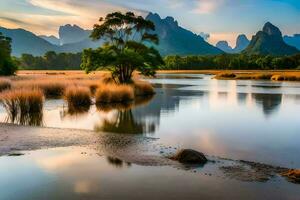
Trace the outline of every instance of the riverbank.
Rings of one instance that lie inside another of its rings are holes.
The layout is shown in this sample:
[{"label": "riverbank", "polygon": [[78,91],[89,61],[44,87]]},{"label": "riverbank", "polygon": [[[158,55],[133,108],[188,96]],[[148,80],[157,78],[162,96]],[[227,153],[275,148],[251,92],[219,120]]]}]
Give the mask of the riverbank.
[{"label": "riverbank", "polygon": [[[97,133],[92,131],[67,129],[45,128],[21,126],[6,124],[1,124],[0,129],[0,156],[21,156],[31,151],[64,147],[80,147],[93,150],[99,155],[103,155],[117,158],[125,162],[145,166],[171,166],[183,170],[187,170],[193,173],[200,172],[203,166],[183,165],[168,158],[174,154],[179,150],[175,147],[166,146],[158,141],[160,139],[141,136],[131,135],[124,135],[108,133]],[[290,173],[291,169],[264,164],[240,160],[234,160],[226,158],[222,158],[215,156],[207,155],[209,161],[207,169],[204,173],[209,176],[214,175],[245,182],[267,182],[283,175],[288,177],[288,182],[297,183],[299,179],[293,179]]]}]

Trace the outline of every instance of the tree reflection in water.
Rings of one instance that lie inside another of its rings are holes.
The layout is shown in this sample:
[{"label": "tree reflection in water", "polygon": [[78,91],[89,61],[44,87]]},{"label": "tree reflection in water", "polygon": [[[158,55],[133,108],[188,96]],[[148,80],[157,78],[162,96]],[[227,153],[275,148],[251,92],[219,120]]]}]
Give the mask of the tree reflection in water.
[{"label": "tree reflection in water", "polygon": [[145,120],[136,119],[132,111],[132,109],[139,106],[148,104],[151,100],[152,100],[153,96],[147,96],[149,97],[142,98],[138,98],[133,102],[128,103],[100,104],[97,105],[97,109],[100,111],[107,112],[113,111],[113,110],[117,111],[116,117],[114,121],[105,120],[104,119],[103,124],[95,126],[95,130],[98,131],[115,133],[130,134],[136,134],[151,133],[155,132],[156,128],[156,124],[152,122],[147,122],[149,121]]},{"label": "tree reflection in water", "polygon": [[252,98],[254,98],[256,103],[262,106],[263,111],[266,116],[268,116],[272,115],[275,111],[279,109],[282,102],[282,94],[262,94],[256,93],[258,94],[253,93],[252,96]]}]

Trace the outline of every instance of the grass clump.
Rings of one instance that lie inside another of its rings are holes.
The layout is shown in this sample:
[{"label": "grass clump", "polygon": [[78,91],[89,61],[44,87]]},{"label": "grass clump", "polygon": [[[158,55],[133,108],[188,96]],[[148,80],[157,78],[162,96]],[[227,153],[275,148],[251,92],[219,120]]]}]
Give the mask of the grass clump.
[{"label": "grass clump", "polygon": [[81,87],[71,86],[66,89],[65,92],[64,96],[66,101],[67,101],[69,110],[75,110],[80,109],[89,108],[92,103],[91,97],[91,93],[89,88],[87,87]]},{"label": "grass clump", "polygon": [[300,181],[300,170],[298,169],[292,169],[288,171],[281,174],[281,175],[285,177],[291,181],[295,183],[298,183],[299,185]]},{"label": "grass clump", "polygon": [[42,90],[45,96],[49,98],[58,98],[60,97],[64,94],[65,86],[66,88],[65,84],[57,82],[38,82],[37,85],[38,88]]},{"label": "grass clump", "polygon": [[35,90],[29,89],[23,89],[19,90],[11,90],[3,92],[0,97],[2,103],[8,114],[8,116],[11,122],[17,122],[23,125],[38,125],[41,123],[43,108],[43,104],[44,98],[43,94],[40,90],[34,89]]},{"label": "grass clump", "polygon": [[106,103],[119,103],[132,101],[134,98],[134,91],[132,87],[128,85],[123,85],[110,84],[106,85],[103,85],[98,88],[95,95],[96,101],[97,104]]},{"label": "grass clump", "polygon": [[300,76],[292,75],[273,75],[271,79],[274,81],[300,81]]},{"label": "grass clump", "polygon": [[3,91],[11,88],[11,81],[7,79],[0,79],[0,92],[2,92]]},{"label": "grass clump", "polygon": [[155,93],[154,89],[150,83],[142,81],[135,81],[133,85],[134,89],[135,96],[141,96],[154,95]]},{"label": "grass clump", "polygon": [[223,72],[225,73],[220,73],[215,76],[216,79],[231,79],[236,78],[236,74],[227,72]]}]

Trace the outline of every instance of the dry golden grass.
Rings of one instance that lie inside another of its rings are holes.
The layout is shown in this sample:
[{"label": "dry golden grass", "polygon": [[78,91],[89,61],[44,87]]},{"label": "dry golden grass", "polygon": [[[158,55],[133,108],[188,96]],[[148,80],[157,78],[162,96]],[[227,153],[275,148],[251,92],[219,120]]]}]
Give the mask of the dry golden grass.
[{"label": "dry golden grass", "polygon": [[132,101],[134,98],[134,91],[132,87],[128,85],[124,85],[108,84],[104,85],[104,84],[100,86],[100,87],[96,92],[95,99],[96,97],[96,102],[97,104],[102,103],[115,103]]},{"label": "dry golden grass", "polygon": [[14,122],[16,120],[22,124],[26,124],[25,122],[29,120],[33,120],[34,119],[30,116],[39,116],[40,119],[42,115],[44,97],[42,92],[40,90],[34,89],[17,89],[19,90],[13,89],[15,90],[8,90],[2,93],[0,96],[1,101],[5,109],[6,109],[10,119]]},{"label": "dry golden grass", "polygon": [[66,89],[65,92],[64,96],[66,101],[67,101],[69,109],[83,108],[88,107],[92,104],[91,97],[91,93],[89,88],[87,87],[83,87],[71,86]]},{"label": "dry golden grass", "polygon": [[11,88],[11,81],[8,79],[0,79],[0,92],[2,92],[3,91]]},{"label": "dry golden grass", "polygon": [[249,71],[236,71],[238,72],[232,71],[227,71],[223,72],[219,72],[214,78],[216,79],[231,80],[264,80],[283,81],[300,81],[300,72],[298,71]]},{"label": "dry golden grass", "polygon": [[290,170],[281,174],[283,176],[287,178],[293,182],[298,183],[300,183],[300,170],[298,169],[294,169]]},{"label": "dry golden grass", "polygon": [[155,94],[154,88],[152,86],[149,82],[141,81],[134,81],[133,85],[134,89],[135,96],[144,96],[151,95]]}]

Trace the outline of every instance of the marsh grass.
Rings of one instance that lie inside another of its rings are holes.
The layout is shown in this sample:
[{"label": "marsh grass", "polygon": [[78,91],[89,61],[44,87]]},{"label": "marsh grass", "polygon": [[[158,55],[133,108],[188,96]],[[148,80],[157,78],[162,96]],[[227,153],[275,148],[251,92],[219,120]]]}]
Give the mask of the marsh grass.
[{"label": "marsh grass", "polygon": [[153,86],[148,82],[142,81],[134,81],[133,85],[134,89],[135,96],[141,96],[154,95],[155,93]]},{"label": "marsh grass", "polygon": [[40,90],[34,89],[21,89],[17,90],[12,90],[3,92],[0,97],[2,103],[8,114],[8,118],[12,123],[16,122],[22,125],[39,125],[42,123],[43,109],[43,103],[44,99],[43,94]]},{"label": "marsh grass", "polygon": [[68,104],[68,107],[69,113],[84,112],[88,111],[92,103],[91,97],[91,93],[89,88],[88,87],[84,87],[70,86],[72,87],[68,87],[65,91],[64,97]]},{"label": "marsh grass", "polygon": [[3,91],[11,88],[11,81],[7,79],[0,79],[0,92],[2,92]]},{"label": "marsh grass", "polygon": [[219,73],[213,78],[218,79],[229,79],[236,78],[236,74],[228,72],[221,72],[223,73]]},{"label": "marsh grass", "polygon": [[217,74],[214,78],[216,79],[220,79],[239,80],[264,80],[283,81],[300,81],[300,73],[298,72],[279,72],[273,71],[275,72],[269,71],[271,72],[255,72],[251,73],[247,72],[248,73],[234,72],[221,72]]},{"label": "marsh grass", "polygon": [[106,85],[101,85],[96,92],[95,99],[96,97],[96,104],[107,103],[120,103],[129,102],[134,100],[134,90],[131,86],[127,85],[120,85],[112,84],[108,84]]},{"label": "marsh grass", "polygon": [[58,98],[62,96],[66,87],[67,84],[62,82],[60,82],[54,79],[55,80],[28,80],[15,82],[13,85],[13,88],[18,89],[24,89],[41,90],[45,96],[45,97],[50,98]]}]

